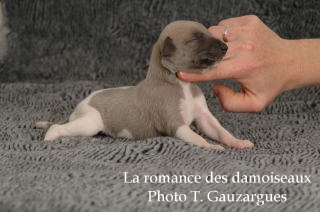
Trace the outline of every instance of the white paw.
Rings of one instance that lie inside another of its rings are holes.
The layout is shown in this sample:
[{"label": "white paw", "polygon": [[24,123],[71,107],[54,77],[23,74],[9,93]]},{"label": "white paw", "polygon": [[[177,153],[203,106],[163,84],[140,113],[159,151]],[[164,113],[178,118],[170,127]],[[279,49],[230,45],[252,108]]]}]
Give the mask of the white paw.
[{"label": "white paw", "polygon": [[59,137],[60,137],[59,131],[58,130],[59,126],[55,124],[56,125],[52,125],[48,130],[46,133],[44,140],[45,141],[51,141],[57,139]]},{"label": "white paw", "polygon": [[253,148],[254,146],[254,145],[251,141],[247,140],[240,140],[238,144],[235,148]]},{"label": "white paw", "polygon": [[210,149],[219,150],[225,150],[225,148],[223,146],[219,145],[213,145],[213,144],[209,146]]}]

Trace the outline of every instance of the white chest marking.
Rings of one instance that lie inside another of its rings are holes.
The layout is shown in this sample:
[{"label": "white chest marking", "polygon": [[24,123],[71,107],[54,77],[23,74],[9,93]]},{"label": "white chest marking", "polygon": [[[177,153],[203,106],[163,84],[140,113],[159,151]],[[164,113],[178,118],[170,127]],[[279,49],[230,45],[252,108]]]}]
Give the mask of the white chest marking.
[{"label": "white chest marking", "polygon": [[203,94],[199,95],[200,96],[193,97],[192,92],[190,87],[191,83],[179,82],[182,87],[184,96],[180,101],[180,108],[181,114],[185,123],[188,125],[192,123],[199,113],[208,109],[207,106],[206,101]]},{"label": "white chest marking", "polygon": [[180,101],[180,108],[181,114],[185,123],[189,125],[191,124],[194,119],[194,109],[195,105],[194,102],[194,98],[192,95],[190,87],[190,83],[186,83],[182,82],[179,84],[181,84],[183,91],[184,96]]}]

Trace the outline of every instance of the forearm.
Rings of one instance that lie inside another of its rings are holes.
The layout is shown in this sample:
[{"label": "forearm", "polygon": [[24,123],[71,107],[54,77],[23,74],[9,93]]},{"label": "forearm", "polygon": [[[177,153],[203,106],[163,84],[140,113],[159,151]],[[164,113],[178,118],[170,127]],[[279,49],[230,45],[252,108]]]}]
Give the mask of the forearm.
[{"label": "forearm", "polygon": [[286,86],[284,90],[289,90],[309,86],[316,85],[320,85],[320,39],[304,39],[300,40],[293,40],[287,41],[292,48],[292,52],[288,52],[293,55],[292,60],[293,66],[287,66],[292,68],[292,70],[287,70],[288,81]]}]

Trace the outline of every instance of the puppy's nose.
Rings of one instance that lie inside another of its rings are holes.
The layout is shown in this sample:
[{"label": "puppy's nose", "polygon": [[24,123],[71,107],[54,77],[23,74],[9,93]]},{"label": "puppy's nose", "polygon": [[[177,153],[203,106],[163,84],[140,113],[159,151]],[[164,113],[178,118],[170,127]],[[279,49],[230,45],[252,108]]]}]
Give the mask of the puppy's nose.
[{"label": "puppy's nose", "polygon": [[227,52],[228,48],[228,47],[225,43],[221,43],[220,46],[220,50],[224,52]]}]

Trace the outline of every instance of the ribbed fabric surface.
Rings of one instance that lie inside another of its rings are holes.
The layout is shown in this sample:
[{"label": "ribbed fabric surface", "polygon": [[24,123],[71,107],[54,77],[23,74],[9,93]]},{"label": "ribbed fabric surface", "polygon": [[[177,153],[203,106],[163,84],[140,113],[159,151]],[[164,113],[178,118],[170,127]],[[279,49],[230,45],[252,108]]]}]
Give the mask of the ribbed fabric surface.
[{"label": "ribbed fabric surface", "polygon": [[[223,126],[239,138],[248,139],[254,142],[255,148],[248,150],[227,149],[223,151],[209,150],[190,145],[180,140],[168,137],[161,137],[136,141],[125,139],[116,139],[103,135],[91,137],[66,137],[47,143],[42,141],[44,131],[34,128],[34,123],[39,120],[61,121],[65,119],[72,111],[76,104],[94,90],[124,85],[134,85],[145,77],[147,65],[151,48],[162,28],[171,21],[181,19],[195,20],[210,26],[224,18],[255,13],[284,38],[320,37],[320,2],[316,0],[304,1],[289,0],[285,1],[277,0],[268,1],[254,0],[245,1],[219,0],[182,1],[138,0],[103,1],[99,0],[6,0],[10,31],[9,38],[9,55],[0,67],[0,211],[78,211],[169,211],[225,211],[232,212],[267,211],[278,212],[319,211],[320,205],[320,87],[311,87],[284,93],[262,112],[253,114],[224,112],[211,91],[211,86],[217,82],[199,83],[207,98],[209,107]],[[312,183],[299,184],[269,183],[251,184],[219,183],[181,184],[125,184],[123,172],[129,172],[129,175],[187,175],[196,174],[204,176],[212,172],[216,175],[233,175],[237,172],[248,175],[298,175],[311,175]],[[148,202],[148,192],[157,190],[166,193],[200,191],[204,194],[213,189],[222,194],[286,194],[287,202],[267,202],[262,206],[257,206],[256,201],[246,202],[193,202],[191,198],[184,202]],[[228,86],[237,87],[233,82],[224,81]]]}]

